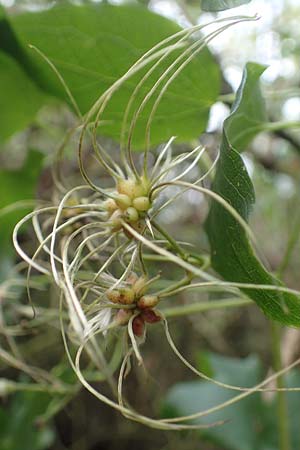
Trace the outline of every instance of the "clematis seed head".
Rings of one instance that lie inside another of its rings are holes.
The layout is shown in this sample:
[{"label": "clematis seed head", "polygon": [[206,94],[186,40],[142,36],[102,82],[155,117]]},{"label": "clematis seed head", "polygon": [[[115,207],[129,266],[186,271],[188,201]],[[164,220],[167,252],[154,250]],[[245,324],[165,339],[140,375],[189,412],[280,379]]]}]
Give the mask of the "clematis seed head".
[{"label": "clematis seed head", "polygon": [[150,207],[150,201],[148,197],[142,196],[140,197],[138,197],[133,200],[133,206],[136,210],[141,211],[147,211]]},{"label": "clematis seed head", "polygon": [[137,304],[138,308],[143,309],[151,308],[155,307],[158,303],[158,297],[154,295],[144,295],[138,300]]},{"label": "clematis seed head", "polygon": [[107,298],[113,303],[119,303],[120,301],[120,294],[118,290],[110,290],[112,291],[107,291],[106,294]]},{"label": "clematis seed head", "polygon": [[143,295],[145,288],[145,286],[148,280],[148,277],[144,276],[142,276],[137,279],[133,285],[133,289],[136,295],[136,296],[141,297],[139,296]]},{"label": "clematis seed head", "polygon": [[146,309],[142,311],[141,316],[146,323],[152,324],[161,321],[161,318],[154,310],[150,309]]},{"label": "clematis seed head", "polygon": [[135,193],[136,183],[135,179],[134,179],[128,178],[130,179],[125,179],[119,180],[118,184],[117,185],[117,190],[121,195],[125,195],[131,198],[131,199],[135,197],[136,195]]},{"label": "clematis seed head", "polygon": [[120,309],[116,315],[115,320],[115,322],[119,325],[126,325],[129,321],[133,313],[131,310]]},{"label": "clematis seed head", "polygon": [[140,337],[143,336],[145,327],[145,323],[144,320],[141,315],[139,315],[133,319],[132,326],[133,332],[136,336]]},{"label": "clematis seed head", "polygon": [[135,298],[135,294],[133,289],[131,288],[120,288],[119,291],[120,298],[119,299],[119,303],[126,305],[130,305],[134,303]]},{"label": "clematis seed head", "polygon": [[121,210],[118,210],[114,211],[110,218],[110,221],[113,227],[113,230],[116,231],[120,230],[122,227],[122,213],[119,211]]},{"label": "clematis seed head", "polygon": [[130,197],[128,195],[124,194],[118,194],[115,199],[116,204],[117,204],[120,209],[125,210],[130,206],[131,206],[132,202]]},{"label": "clematis seed head", "polygon": [[111,214],[118,209],[118,205],[117,204],[114,200],[110,198],[104,202],[104,207],[107,211],[110,215]]},{"label": "clematis seed head", "polygon": [[129,223],[136,222],[139,220],[139,215],[136,209],[132,207],[128,207],[125,212],[125,217],[126,221],[131,222]]}]

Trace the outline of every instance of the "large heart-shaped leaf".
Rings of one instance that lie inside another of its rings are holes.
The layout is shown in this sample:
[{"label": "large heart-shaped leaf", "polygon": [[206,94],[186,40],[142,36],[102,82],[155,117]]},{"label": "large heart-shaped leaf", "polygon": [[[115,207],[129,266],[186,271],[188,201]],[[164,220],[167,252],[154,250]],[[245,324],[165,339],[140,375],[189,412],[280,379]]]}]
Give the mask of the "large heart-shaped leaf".
[{"label": "large heart-shaped leaf", "polygon": [[[232,450],[252,450],[257,447],[257,442],[258,436],[256,432],[257,426],[261,423],[262,401],[257,393],[227,408],[195,421],[198,423],[212,423],[216,421],[228,420],[225,424],[214,428],[209,429],[202,434],[212,439],[226,448]],[[212,407],[224,402],[236,396],[236,392],[219,387],[209,382],[203,381],[190,381],[176,384],[171,388],[167,394],[163,410],[167,414],[174,416],[179,415],[187,415],[196,413]],[[245,387],[251,387],[258,383],[260,378],[260,365],[258,359],[252,355],[242,360],[220,356],[215,354],[207,354],[212,370],[212,376],[222,382]]]},{"label": "large heart-shaped leaf", "polygon": [[35,191],[36,185],[41,168],[43,159],[43,155],[37,151],[31,150],[22,168],[18,170],[0,170],[0,244],[1,254],[6,256],[12,249],[12,239],[11,237],[14,226],[26,213],[26,209],[20,207],[12,208],[10,212],[3,214],[1,209],[20,201],[25,200],[33,200],[35,197]]},{"label": "large heart-shaped leaf", "polygon": [[[49,10],[35,13],[27,13],[9,18],[12,28],[26,55],[26,59],[21,61],[38,85],[48,92],[62,99],[67,99],[60,82],[44,60],[28,47],[29,42],[39,48],[54,64],[63,77],[76,100],[82,113],[86,113],[98,97],[121,76],[127,71],[130,67],[144,52],[163,39],[180,30],[179,26],[169,20],[151,12],[138,5],[115,6],[107,4],[96,4],[77,6],[64,2]],[[156,144],[176,134],[179,140],[187,140],[198,136],[205,128],[210,107],[214,103],[219,92],[219,69],[208,50],[204,49],[184,70],[168,88],[159,107],[152,126],[151,139],[152,144]],[[107,121],[101,125],[100,132],[118,139],[124,110],[130,96],[133,91],[137,78],[135,77],[126,82],[122,88],[114,95],[103,119]],[[166,68],[175,57],[175,52],[154,75],[150,77],[143,87],[136,103],[144,97],[159,75],[165,72]],[[145,126],[150,107],[147,107],[138,122],[134,141],[136,146],[143,146]],[[148,65],[144,72],[150,69]]]},{"label": "large heart-shaped leaf", "polygon": [[40,428],[35,422],[39,415],[45,412],[51,400],[50,396],[44,393],[20,392],[12,398],[8,408],[0,408],[0,436],[1,450],[44,450],[49,449],[54,440],[54,433],[52,428],[47,425]]},{"label": "large heart-shaped leaf", "polygon": [[7,54],[0,52],[0,84],[1,88],[0,97],[0,142],[6,139],[16,132],[24,128],[33,121],[36,114],[44,102],[44,96],[33,81],[31,80],[17,61]]},{"label": "large heart-shaped leaf", "polygon": [[[202,436],[221,445],[223,449],[234,450],[278,450],[279,446],[276,411],[278,398],[274,391],[273,398],[265,400],[260,393],[254,394],[224,409],[196,421],[198,423],[210,423],[220,420],[228,420],[224,425],[210,428],[201,432]],[[191,381],[176,384],[167,393],[163,406],[163,416],[168,417],[192,414],[206,409],[235,397],[238,393],[215,385],[205,381]],[[244,359],[230,358],[208,352],[207,357],[210,364],[211,376],[221,382],[244,387],[251,387],[260,382],[261,378],[261,366],[256,356],[252,355]],[[299,393],[291,392],[286,394],[289,415],[288,419],[291,442],[291,448],[298,448],[300,444],[299,425],[300,416],[299,411]],[[291,388],[299,387],[300,377],[296,370],[286,375],[286,386]]]},{"label": "large heart-shaped leaf", "polygon": [[[255,201],[254,189],[239,151],[242,151],[257,132],[264,128],[265,119],[264,105],[260,90],[259,79],[264,69],[262,66],[250,62],[246,68],[233,106],[231,115],[226,119],[224,126],[220,157],[212,189],[229,202],[246,221]],[[221,206],[213,201],[206,226],[211,248],[211,256],[213,268],[228,281],[256,284],[280,285],[280,281],[267,271],[257,257],[243,229],[231,215]],[[300,326],[300,300],[297,296],[281,292],[262,290],[255,288],[244,290],[258,305],[268,317],[287,325]]]},{"label": "large heart-shaped leaf", "polygon": [[240,6],[244,4],[250,3],[251,0],[202,0],[201,5],[201,9],[204,11],[210,11],[212,12],[221,11],[233,8]]}]

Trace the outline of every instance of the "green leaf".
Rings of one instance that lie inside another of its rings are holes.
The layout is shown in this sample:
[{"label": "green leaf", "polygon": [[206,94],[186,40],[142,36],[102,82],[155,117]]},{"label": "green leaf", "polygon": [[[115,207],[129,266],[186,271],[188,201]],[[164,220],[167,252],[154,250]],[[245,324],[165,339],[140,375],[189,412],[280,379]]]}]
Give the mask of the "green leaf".
[{"label": "green leaf", "polygon": [[[261,424],[262,402],[259,394],[255,394],[231,406],[202,418],[194,421],[196,423],[212,423],[216,421],[228,420],[226,423],[220,426],[201,431],[202,435],[222,445],[231,450],[250,450],[257,449],[258,428]],[[209,382],[199,381],[186,382],[179,383],[172,387],[167,394],[164,407],[168,411],[173,411],[172,416],[178,415],[187,415],[195,413],[217,405],[230,399],[236,396],[237,392],[219,387]],[[244,387],[251,387],[260,381],[260,365],[256,356],[250,356],[242,360],[220,356],[215,354],[209,354],[210,363],[213,370],[213,377],[219,381]]]},{"label": "green leaf", "polygon": [[37,151],[31,150],[23,166],[20,170],[0,170],[0,247],[1,251],[0,258],[1,260],[1,254],[5,256],[12,250],[12,232],[15,225],[27,212],[27,210],[19,207],[6,214],[1,214],[1,209],[7,206],[23,200],[33,200],[35,197],[36,184],[42,167],[43,155]]},{"label": "green leaf", "polygon": [[[195,420],[195,423],[211,423],[217,420],[229,420],[223,425],[201,431],[201,436],[217,443],[229,450],[279,450],[278,431],[277,404],[278,398],[275,391],[272,399],[264,400],[261,393],[254,394],[218,412],[201,419]],[[175,384],[167,393],[163,407],[164,417],[174,417],[178,415],[188,415],[221,403],[239,394],[205,381],[193,381]],[[261,381],[261,371],[260,364],[256,356],[252,355],[244,359],[224,357],[213,353],[207,353],[213,371],[213,376],[216,380],[242,387],[252,387]],[[299,426],[300,416],[299,405],[300,393],[290,392],[285,394],[287,399],[288,417],[292,448],[299,448],[300,442]],[[299,371],[295,370],[285,376],[285,385],[290,388],[299,387],[300,383]]]},{"label": "green leaf", "polygon": [[[223,134],[220,157],[212,189],[229,202],[246,221],[255,202],[254,188],[243,161],[238,151],[242,151],[256,133],[262,129],[265,121],[264,105],[259,86],[259,79],[265,67],[250,62],[246,67],[231,114],[224,124]],[[212,267],[227,281],[257,284],[280,285],[280,281],[268,272],[257,258],[245,232],[235,219],[221,206],[216,201],[212,203],[206,226],[211,248]],[[254,300],[267,316],[284,324],[294,326],[300,326],[300,298],[291,294],[262,290],[253,288],[244,290],[247,295]]]},{"label": "green leaf", "polygon": [[[51,94],[67,101],[65,92],[57,78],[43,59],[27,46],[30,42],[44,53],[54,64],[63,77],[76,100],[82,113],[86,113],[98,97],[132,66],[142,54],[163,39],[180,30],[178,25],[138,5],[129,5],[115,6],[107,4],[100,4],[77,6],[66,3],[62,3],[51,9],[36,13],[27,13],[10,18],[11,25],[16,36],[26,53],[26,61],[22,58],[22,62],[38,85]],[[159,143],[174,135],[178,136],[178,140],[187,140],[197,137],[205,128],[210,107],[215,101],[219,92],[219,69],[208,50],[204,49],[184,70],[169,87],[160,104],[152,126],[151,137],[152,145]],[[125,107],[139,77],[135,76],[126,82],[112,98],[103,119],[109,121],[99,129],[102,134],[119,139],[120,128]],[[153,102],[153,98],[138,121],[134,142],[136,147],[143,146],[146,120]],[[167,66],[175,57],[175,52],[155,74],[148,79],[134,105],[136,106],[148,92],[159,74],[164,73]],[[144,69],[145,74],[150,66]]]},{"label": "green leaf", "polygon": [[210,11],[212,12],[221,11],[237,7],[246,4],[250,3],[251,0],[202,0],[201,3],[201,9],[204,11]]},{"label": "green leaf", "polygon": [[4,53],[0,52],[0,84],[1,88],[0,99],[0,142],[6,139],[16,132],[23,129],[32,122],[37,112],[44,102],[44,96],[37,87],[35,83],[29,78],[25,72],[13,58]]},{"label": "green leaf", "polygon": [[[275,392],[269,400],[264,403],[263,419],[264,427],[264,432],[259,437],[259,441],[258,450],[278,450],[279,446],[278,431],[277,429],[278,425],[278,418],[277,413],[278,409],[278,396]],[[289,448],[296,449],[300,447],[300,438],[299,429],[300,413],[299,409],[300,393],[291,391],[284,394],[286,399],[288,415],[287,419],[290,439],[291,443]],[[284,376],[284,385],[288,388],[299,388],[300,384],[300,377],[298,369],[295,369]]]},{"label": "green leaf", "polygon": [[47,406],[52,399],[48,394],[38,393],[23,392],[15,395],[9,405],[8,410],[0,407],[0,436],[1,450],[45,450],[49,448],[54,439],[54,434],[52,430],[49,426],[44,426],[39,428],[35,422],[42,413],[46,410]]}]

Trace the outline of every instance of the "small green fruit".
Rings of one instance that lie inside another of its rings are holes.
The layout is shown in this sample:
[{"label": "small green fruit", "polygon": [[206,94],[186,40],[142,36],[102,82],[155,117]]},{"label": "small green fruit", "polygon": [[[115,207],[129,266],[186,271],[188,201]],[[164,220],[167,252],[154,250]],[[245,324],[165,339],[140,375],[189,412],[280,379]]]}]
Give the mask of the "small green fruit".
[{"label": "small green fruit", "polygon": [[121,210],[118,210],[114,211],[110,218],[110,222],[112,225],[114,231],[117,231],[121,229],[122,227],[122,213],[119,211]]},{"label": "small green fruit", "polygon": [[130,207],[126,209],[125,215],[125,219],[129,222],[137,222],[139,219],[139,215],[136,209],[132,207]]},{"label": "small green fruit", "polygon": [[148,197],[142,196],[140,197],[138,197],[133,200],[133,205],[136,210],[141,211],[147,211],[150,207],[150,202]]},{"label": "small green fruit", "polygon": [[124,179],[119,181],[117,185],[117,189],[120,194],[125,195],[131,198],[133,198],[135,197],[135,193],[136,181],[133,179]]},{"label": "small green fruit", "polygon": [[107,291],[106,294],[107,298],[113,303],[119,303],[120,301],[120,294],[118,290],[110,290],[112,291]]},{"label": "small green fruit", "polygon": [[143,295],[145,288],[146,282],[147,284],[148,278],[145,276],[141,276],[143,277],[139,277],[135,282],[133,286],[133,289],[137,297]]},{"label": "small green fruit", "polygon": [[122,194],[118,194],[115,199],[115,201],[119,208],[123,210],[127,209],[131,204],[132,203],[130,198],[128,195]]},{"label": "small green fruit", "polygon": [[134,198],[142,196],[145,196],[147,193],[147,191],[143,183],[141,182],[136,182],[134,190]]},{"label": "small green fruit", "polygon": [[107,212],[111,214],[118,209],[118,205],[116,204],[115,200],[114,200],[110,198],[104,202],[104,207],[107,211]]},{"label": "small green fruit", "polygon": [[119,290],[120,297],[119,299],[119,303],[126,305],[130,305],[133,303],[134,303],[135,298],[135,294],[133,289],[129,288],[122,288],[120,289]]},{"label": "small green fruit", "polygon": [[158,302],[158,297],[154,295],[144,295],[138,300],[137,305],[140,309],[143,309],[152,308],[156,306]]}]

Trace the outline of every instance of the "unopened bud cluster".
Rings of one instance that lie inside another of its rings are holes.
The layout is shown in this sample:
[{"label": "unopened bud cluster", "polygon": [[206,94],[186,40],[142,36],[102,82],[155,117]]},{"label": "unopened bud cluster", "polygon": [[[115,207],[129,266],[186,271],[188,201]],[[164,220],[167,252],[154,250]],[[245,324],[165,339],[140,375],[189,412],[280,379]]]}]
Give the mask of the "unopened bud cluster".
[{"label": "unopened bud cluster", "polygon": [[[142,336],[145,328],[145,323],[154,323],[159,321],[160,317],[153,309],[159,303],[159,298],[155,295],[147,294],[145,293],[149,284],[149,280],[144,276],[139,277],[134,273],[132,273],[127,280],[127,285],[128,286],[112,290],[108,290],[106,293],[108,300],[115,304],[120,304],[120,309],[117,314],[116,320],[119,325],[123,325],[127,324],[132,316],[135,315],[132,325],[134,333],[138,336]],[[133,306],[129,309],[124,309],[123,306]]]},{"label": "unopened bud cluster", "polygon": [[144,177],[140,177],[140,181],[132,178],[126,179],[120,179],[117,184],[116,194],[105,202],[105,207],[108,213],[112,226],[115,231],[121,229],[123,220],[133,225],[138,225],[139,221],[144,217],[146,212],[150,209],[151,205],[149,197],[149,187],[148,183]]}]

